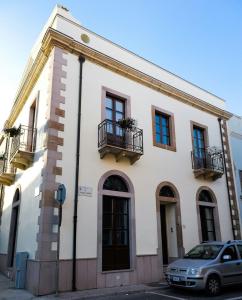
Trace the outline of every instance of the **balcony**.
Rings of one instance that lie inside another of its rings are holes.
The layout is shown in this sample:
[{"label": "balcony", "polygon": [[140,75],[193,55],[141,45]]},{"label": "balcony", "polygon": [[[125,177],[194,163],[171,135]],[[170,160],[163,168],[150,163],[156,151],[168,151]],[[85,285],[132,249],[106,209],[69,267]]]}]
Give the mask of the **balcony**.
[{"label": "balcony", "polygon": [[18,129],[18,130],[17,134],[12,137],[10,153],[10,161],[13,166],[20,169],[24,170],[28,168],[33,162],[35,148],[36,140],[36,129],[29,127],[21,125]]},{"label": "balcony", "polygon": [[0,184],[1,184],[9,186],[13,184],[15,179],[15,175],[13,166],[8,162],[7,158],[1,158],[0,163]]},{"label": "balcony", "polygon": [[125,128],[121,127],[119,123],[112,121],[108,120],[104,120],[103,122],[98,125],[98,146],[101,160],[108,154],[113,154],[115,157],[117,162],[121,160],[121,159],[125,157],[129,159],[130,164],[134,164],[143,154],[143,131],[137,127],[129,128]]},{"label": "balcony", "polygon": [[224,173],[224,165],[223,160],[224,162],[222,151],[216,148],[216,147],[213,147],[202,150],[200,149],[198,150],[192,151],[191,155],[192,159],[192,167],[194,171],[193,170],[195,178],[201,178],[215,180],[221,177]]}]

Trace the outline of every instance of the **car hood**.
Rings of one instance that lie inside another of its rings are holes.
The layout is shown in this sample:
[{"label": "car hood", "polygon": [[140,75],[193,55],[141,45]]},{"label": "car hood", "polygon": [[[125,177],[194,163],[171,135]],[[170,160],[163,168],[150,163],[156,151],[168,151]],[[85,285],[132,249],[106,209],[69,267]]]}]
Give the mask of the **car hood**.
[{"label": "car hood", "polygon": [[169,268],[196,268],[203,267],[210,264],[212,260],[198,259],[180,259],[173,262],[174,263],[169,264]]}]

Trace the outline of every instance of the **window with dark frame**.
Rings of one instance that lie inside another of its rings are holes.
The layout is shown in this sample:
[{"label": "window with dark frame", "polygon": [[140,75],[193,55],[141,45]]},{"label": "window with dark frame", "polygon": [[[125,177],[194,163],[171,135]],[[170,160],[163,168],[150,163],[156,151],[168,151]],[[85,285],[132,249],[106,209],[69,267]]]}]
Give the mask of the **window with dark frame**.
[{"label": "window with dark frame", "polygon": [[129,212],[128,199],[108,196],[103,196],[103,244],[102,265],[103,271],[119,270],[124,269],[129,269],[130,265],[129,250]]},{"label": "window with dark frame", "polygon": [[205,190],[202,190],[199,195],[199,201],[203,202],[207,202],[211,203],[213,202],[210,194],[209,191]]},{"label": "window with dark frame", "polygon": [[[130,268],[129,223],[129,199],[124,197],[110,196],[103,195],[103,203],[102,240],[102,270],[105,271],[128,269]],[[121,177],[114,175],[110,175],[106,180],[103,185],[103,189],[106,190],[122,192],[128,192],[127,185]]]},{"label": "window with dark frame", "polygon": [[155,116],[155,137],[156,143],[170,146],[171,145],[171,141],[170,122],[170,116],[156,111]]},{"label": "window with dark frame", "polygon": [[175,198],[175,195],[171,187],[167,186],[164,186],[160,189],[159,196],[164,197],[166,197]]},{"label": "window with dark frame", "polygon": [[152,105],[151,107],[152,115],[152,119],[153,141],[153,145],[160,148],[167,150],[174,151],[175,153],[176,149],[175,128],[174,114],[173,113]]},{"label": "window with dark frame", "polygon": [[200,203],[199,208],[201,227],[202,235],[202,241],[214,241],[216,240],[216,236],[214,218],[214,207],[212,206],[208,206],[208,204],[212,204],[213,200],[209,191],[205,190],[202,190],[199,195],[198,199]]},{"label": "window with dark frame", "polygon": [[18,222],[19,217],[20,201],[20,192],[18,188],[15,192],[13,200],[11,217],[10,226],[9,236],[8,251],[8,259],[7,264],[9,268],[12,268],[14,266],[14,262],[16,251],[17,242]]},{"label": "window with dark frame", "polygon": [[107,131],[108,133],[113,134],[118,136],[122,136],[123,132],[121,128],[120,127],[115,125],[115,122],[125,118],[125,100],[119,98],[107,93],[105,100],[105,113],[106,119],[110,121],[107,126],[108,126]]},{"label": "window with dark frame", "polygon": [[193,140],[194,154],[196,158],[204,158],[205,152],[205,142],[204,129],[196,126],[193,126]]},{"label": "window with dark frame", "polygon": [[209,207],[201,205],[199,207],[201,224],[202,236],[202,240],[205,241],[215,241],[216,239],[215,229],[214,220],[213,207]]}]

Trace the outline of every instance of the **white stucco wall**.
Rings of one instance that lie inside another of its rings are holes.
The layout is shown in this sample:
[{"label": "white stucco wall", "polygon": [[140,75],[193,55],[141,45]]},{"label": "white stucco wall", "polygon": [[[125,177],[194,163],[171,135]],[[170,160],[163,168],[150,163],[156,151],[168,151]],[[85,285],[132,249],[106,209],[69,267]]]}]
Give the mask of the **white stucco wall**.
[{"label": "white stucco wall", "polygon": [[[227,240],[232,238],[228,199],[227,194],[225,176],[213,182],[194,178],[192,170],[190,154],[192,147],[190,121],[192,120],[208,126],[210,146],[221,146],[219,127],[217,118],[209,114],[196,109],[109,71],[86,60],[83,67],[82,119],[81,132],[80,177],[79,186],[87,186],[93,188],[92,197],[79,196],[78,213],[77,257],[84,258],[96,257],[97,253],[97,193],[98,183],[102,175],[109,170],[119,170],[125,173],[132,181],[135,191],[136,245],[137,255],[157,254],[157,229],[155,192],[159,183],[163,181],[169,181],[175,185],[179,192],[181,203],[181,210],[184,245],[187,250],[198,242],[198,234],[197,217],[195,197],[200,186],[209,186],[214,192],[218,201],[222,239]],[[102,85],[131,97],[131,116],[138,121],[138,127],[144,130],[144,155],[133,166],[125,159],[117,163],[112,155],[101,160],[98,152],[97,143],[98,125],[101,121],[101,91]],[[79,62],[72,54],[68,54],[67,72],[66,103],[67,116],[65,120],[65,131],[63,135],[66,144],[62,164],[64,172],[61,180],[68,184],[68,194],[73,196],[74,177],[74,168],[69,166],[75,163],[75,142],[70,149],[71,137],[74,138],[77,119],[76,105],[78,100],[79,73]],[[151,104],[174,113],[175,120],[177,152],[168,151],[153,146],[152,133]],[[72,249],[72,225],[73,207],[71,203],[73,197],[69,197],[64,207],[64,218],[63,222],[61,258],[70,258]]]},{"label": "white stucco wall", "polygon": [[82,26],[79,21],[74,18],[70,12],[57,5],[53,10],[45,25],[40,33],[38,38],[31,51],[28,63],[26,67],[25,71],[29,70],[38,52],[41,47],[41,43],[47,29],[50,27],[74,39],[80,43],[84,43],[81,39],[81,34],[87,34],[91,41],[86,45],[92,48],[142,72],[160,80],[181,90],[187,93],[197,97],[209,103],[222,109],[225,109],[225,104],[224,100],[197,86],[172,73],[129,51]]},{"label": "white stucco wall", "polygon": [[239,170],[242,170],[242,117],[237,116],[233,116],[230,120],[229,122],[230,138],[231,148],[233,157],[234,169],[236,183],[236,187],[238,203],[240,210],[240,214],[241,218],[240,219],[242,218],[242,198],[241,200],[242,191],[241,182],[240,184]]},{"label": "white stucco wall", "polygon": [[221,99],[205,90],[202,89],[164,69],[144,59],[114,43],[102,37],[82,26],[78,22],[74,21],[70,13],[68,14],[64,11],[63,16],[61,9],[58,16],[54,18],[51,27],[71,37],[82,44],[84,42],[80,39],[82,34],[87,34],[91,40],[87,46],[92,48],[132,67],[140,71],[175,87],[187,93],[195,96],[207,102],[220,108],[225,109],[225,102]]},{"label": "white stucco wall", "polygon": [[19,216],[18,229],[17,247],[16,251],[28,251],[30,259],[34,258],[36,249],[37,249],[36,235],[38,231],[38,217],[40,213],[39,203],[41,195],[38,191],[42,182],[41,172],[43,168],[43,154],[44,128],[46,121],[46,116],[49,88],[51,59],[49,59],[33,89],[23,109],[15,122],[14,126],[18,127],[20,124],[28,126],[29,118],[29,113],[30,107],[39,94],[39,101],[37,119],[37,133],[36,150],[34,158],[34,162],[32,166],[25,170],[17,169],[14,185],[5,188],[5,193],[3,210],[2,221],[0,228],[0,253],[7,253],[9,231],[11,215],[11,208],[14,194],[17,188],[19,187],[21,191],[21,200]]}]

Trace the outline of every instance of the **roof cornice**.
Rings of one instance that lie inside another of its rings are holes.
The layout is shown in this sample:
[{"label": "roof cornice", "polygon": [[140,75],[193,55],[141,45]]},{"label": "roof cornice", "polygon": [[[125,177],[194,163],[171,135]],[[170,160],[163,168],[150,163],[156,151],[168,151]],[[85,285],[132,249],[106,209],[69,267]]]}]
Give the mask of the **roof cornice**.
[{"label": "roof cornice", "polygon": [[91,61],[112,71],[128,78],[148,87],[196,108],[221,118],[221,117],[227,120],[231,118],[232,114],[187,93],[144,73],[121,62],[87,46],[60,32],[52,28],[48,28],[42,42],[41,47],[27,76],[20,89],[13,106],[8,119],[5,124],[6,128],[12,126],[27,99],[43,68],[53,47],[59,47],[77,55],[84,55],[86,59]]}]

